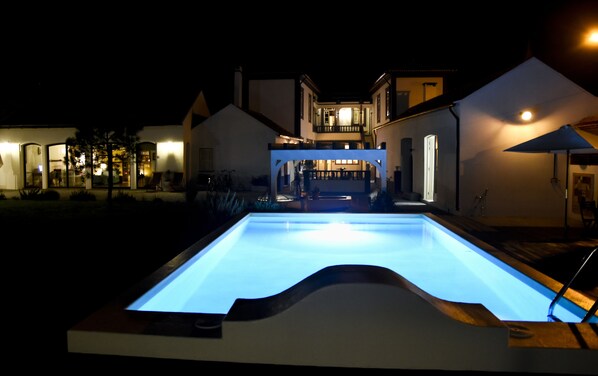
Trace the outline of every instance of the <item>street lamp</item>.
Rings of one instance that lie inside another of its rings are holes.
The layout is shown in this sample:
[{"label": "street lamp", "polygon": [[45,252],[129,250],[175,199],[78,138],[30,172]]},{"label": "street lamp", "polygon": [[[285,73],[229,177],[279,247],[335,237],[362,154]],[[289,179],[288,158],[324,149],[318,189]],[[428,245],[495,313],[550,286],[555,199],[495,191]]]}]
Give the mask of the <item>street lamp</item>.
[{"label": "street lamp", "polygon": [[587,46],[594,47],[598,47],[598,30],[592,30],[586,34],[585,43]]}]

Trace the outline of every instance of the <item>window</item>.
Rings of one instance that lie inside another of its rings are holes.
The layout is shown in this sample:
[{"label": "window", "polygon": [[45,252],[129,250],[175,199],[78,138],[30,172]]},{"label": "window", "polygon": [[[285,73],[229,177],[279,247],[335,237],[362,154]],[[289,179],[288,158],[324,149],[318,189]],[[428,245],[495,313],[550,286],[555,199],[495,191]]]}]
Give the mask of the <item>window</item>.
[{"label": "window", "polygon": [[346,160],[342,159],[344,160],[335,160],[335,164],[340,165],[356,165],[358,164],[358,160]]},{"label": "window", "polygon": [[381,96],[379,93],[377,96],[376,103],[377,121],[379,124],[381,121],[381,114],[380,116],[381,110]]},{"label": "window", "polygon": [[212,171],[214,170],[213,163],[213,148],[199,148],[199,161],[198,170],[201,171]]},{"label": "window", "polygon": [[[112,185],[115,187],[130,187],[130,158],[125,148],[115,148],[112,152]],[[109,178],[110,173],[109,168],[109,156],[107,150],[95,150],[93,156],[93,166],[92,187],[108,187],[110,183]]]},{"label": "window", "polygon": [[66,144],[59,144],[55,145],[48,146],[48,164],[49,166],[48,171],[49,175],[48,180],[48,187],[67,187],[67,173],[65,161],[66,159]]},{"label": "window", "polygon": [[39,187],[40,189],[42,186],[42,175],[43,171],[42,160],[42,155],[41,146],[37,144],[28,144],[23,146],[24,153],[25,183],[25,188]]},{"label": "window", "polygon": [[137,163],[137,184],[138,188],[142,188],[146,186],[150,181],[153,175],[156,168],[157,145],[154,143],[148,142],[144,142],[137,145],[137,155],[136,159]]},{"label": "window", "polygon": [[361,120],[361,112],[359,108],[353,108],[352,112],[353,118],[353,125],[358,125],[362,123]]},{"label": "window", "polygon": [[313,108],[312,99],[312,95],[310,94],[308,94],[308,122],[311,123],[312,121],[312,112]]},{"label": "window", "polygon": [[338,120],[339,125],[343,126],[347,126],[351,125],[352,117],[352,109],[350,108],[341,108],[338,112]]},{"label": "window", "polygon": [[68,162],[67,166],[68,174],[68,187],[85,187],[86,176],[85,157],[85,153],[82,152],[81,147],[74,145],[67,145],[67,158]]},{"label": "window", "polygon": [[305,89],[301,88],[300,93],[300,115],[301,119],[304,119],[304,90]]},{"label": "window", "polygon": [[390,119],[390,87],[386,87],[385,92],[385,105],[386,119]]}]

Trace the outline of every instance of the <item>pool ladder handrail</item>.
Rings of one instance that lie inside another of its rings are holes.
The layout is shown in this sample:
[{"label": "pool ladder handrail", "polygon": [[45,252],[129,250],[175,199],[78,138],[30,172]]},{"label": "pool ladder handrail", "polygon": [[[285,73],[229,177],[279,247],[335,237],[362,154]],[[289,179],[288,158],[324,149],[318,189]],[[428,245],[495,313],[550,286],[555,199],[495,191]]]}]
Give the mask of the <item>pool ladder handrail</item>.
[{"label": "pool ladder handrail", "polygon": [[[554,316],[553,313],[554,308],[558,301],[563,297],[565,293],[569,288],[572,283],[579,274],[584,267],[592,256],[598,249],[598,247],[594,249],[586,256],[584,261],[576,272],[566,285],[562,287],[550,304],[548,311],[548,318],[552,321],[556,321],[560,322],[561,320]],[[584,317],[581,322],[587,322],[595,314],[598,307],[598,299],[597,299]]]}]

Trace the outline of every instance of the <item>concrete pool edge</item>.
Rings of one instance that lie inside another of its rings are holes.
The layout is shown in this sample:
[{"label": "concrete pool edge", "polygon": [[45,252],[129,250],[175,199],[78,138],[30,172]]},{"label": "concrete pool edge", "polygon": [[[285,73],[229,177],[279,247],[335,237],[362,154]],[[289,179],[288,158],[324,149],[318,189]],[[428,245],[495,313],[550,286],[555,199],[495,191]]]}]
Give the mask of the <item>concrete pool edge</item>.
[{"label": "concrete pool edge", "polygon": [[[287,309],[265,318],[237,319],[233,309],[224,320],[220,332],[198,331],[194,324],[202,315],[124,311],[133,297],[145,288],[137,288],[95,313],[68,331],[68,352],[79,353],[198,360],[203,361],[368,368],[464,370],[595,374],[598,347],[595,324],[579,324],[559,326],[554,323],[541,323],[557,329],[560,337],[570,337],[566,330],[582,333],[584,341],[564,340],[545,346],[546,326],[501,322],[492,315],[469,325],[442,313],[407,282],[397,286],[385,284],[353,281],[346,283],[335,283],[315,290]],[[156,281],[185,261],[213,239],[238,223],[239,218],[182,253],[149,278],[147,283]],[[532,331],[530,338],[509,337],[510,327],[516,325]],[[469,236],[447,226],[451,230],[475,244]],[[456,303],[446,302],[447,306],[457,310]],[[457,307],[466,311],[472,307]]]},{"label": "concrete pool edge", "polygon": [[[556,295],[563,286],[563,284],[520,261],[510,256],[489,244],[477,238],[451,223],[431,213],[424,213],[423,215],[446,228],[481,249],[488,254],[510,266],[543,285],[551,289]],[[593,302],[589,297],[574,289],[571,288],[566,291],[564,297],[585,310],[587,312],[591,307]]]},{"label": "concrete pool edge", "polygon": [[[525,325],[529,323],[502,323],[482,306],[438,301],[420,291],[412,291],[410,284],[395,274],[398,283],[365,282],[362,278],[324,285],[276,314],[261,318],[244,316],[242,305],[231,310],[231,319],[223,318],[221,331],[217,337],[199,336],[193,325],[199,314],[175,315],[166,313],[128,312],[108,309],[93,316],[68,332],[69,351],[79,353],[237,363],[359,368],[463,370],[507,372],[536,372],[578,374],[594,373],[598,346],[590,324],[575,324],[576,329],[585,336],[586,348],[579,344],[574,352],[565,342],[565,348],[513,346],[510,325]],[[563,332],[572,324],[548,323],[549,327],[557,326],[559,338],[563,341]],[[538,327],[527,326],[534,338]],[[167,319],[168,325],[156,325]],[[526,342],[523,337],[514,340]]]}]

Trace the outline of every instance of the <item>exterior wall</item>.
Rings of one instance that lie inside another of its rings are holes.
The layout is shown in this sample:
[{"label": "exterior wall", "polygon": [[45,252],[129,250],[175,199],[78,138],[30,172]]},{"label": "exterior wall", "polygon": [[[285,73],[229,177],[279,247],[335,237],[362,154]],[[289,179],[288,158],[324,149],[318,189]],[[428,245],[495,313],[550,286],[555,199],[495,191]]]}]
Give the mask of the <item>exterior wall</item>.
[{"label": "exterior wall", "polygon": [[[393,180],[394,172],[397,167],[401,170],[401,139],[406,138],[412,138],[413,178],[413,192],[423,195],[424,185],[424,138],[429,135],[436,135],[438,142],[438,163],[436,177],[437,185],[436,200],[429,205],[454,213],[456,209],[456,138],[456,120],[446,108],[420,116],[393,122],[375,131],[377,145],[386,141],[387,161],[387,176]],[[392,181],[389,185],[393,185]]]},{"label": "exterior wall", "polygon": [[0,169],[0,189],[14,190],[23,188],[23,158],[21,154],[21,146],[26,144],[33,143],[40,145],[44,156],[46,155],[47,146],[61,143],[65,143],[67,138],[74,136],[76,129],[72,128],[24,127],[26,128],[6,128],[0,129],[0,155],[3,163]]},{"label": "exterior wall", "polygon": [[[553,154],[538,154],[503,152],[508,148],[554,130],[565,124],[573,124],[587,116],[595,114],[598,107],[598,99],[536,59],[531,59],[464,99],[459,105],[461,117],[461,165],[460,196],[463,214],[475,216],[492,225],[509,225],[513,224],[562,226],[564,221],[565,155],[558,155],[558,182],[552,182],[553,172]],[[523,108],[532,108],[536,116],[530,124],[522,124],[517,118]],[[475,197],[488,188],[485,213],[480,213],[479,209],[474,209]],[[574,225],[580,216],[572,211],[571,193],[568,202],[569,224]],[[582,172],[598,174],[598,166],[587,166]],[[570,174],[581,171],[580,166],[570,166]],[[594,198],[598,193],[595,186]],[[571,192],[571,174],[569,180]]]},{"label": "exterior wall", "polygon": [[156,143],[157,150],[156,171],[165,172],[169,171],[174,172],[181,172],[186,173],[185,169],[184,142],[184,127],[181,125],[166,125],[162,126],[149,126],[145,127],[139,132],[140,142],[151,142]]},{"label": "exterior wall", "polygon": [[270,156],[267,143],[274,143],[278,140],[275,132],[237,107],[231,104],[197,126],[192,130],[191,171],[191,177],[197,176],[199,163],[199,148],[213,148],[213,155],[214,171],[229,170],[234,170],[233,177],[235,184],[240,184],[246,188],[250,187],[252,177],[270,174]]},{"label": "exterior wall", "polygon": [[295,116],[298,110],[295,104],[295,80],[291,79],[274,79],[270,80],[248,80],[248,110],[261,113],[291,133],[295,135]]},{"label": "exterior wall", "polygon": [[[306,139],[316,140],[316,133],[313,132],[313,127],[315,124],[315,119],[314,106],[316,102],[315,94],[311,88],[302,82],[301,86],[303,89],[304,100],[303,98],[304,114],[303,119],[300,119],[300,128],[301,130],[300,135],[296,135]],[[310,100],[309,102],[310,95],[312,100],[311,103],[311,109],[310,106]]]},{"label": "exterior wall", "polygon": [[[75,136],[76,128],[36,127],[26,127],[20,128],[0,128],[0,155],[4,164],[0,169],[0,189],[23,189],[23,158],[21,154],[21,145],[33,143],[41,145],[42,157],[45,166],[47,161],[47,146],[66,142],[66,138]],[[157,144],[157,154],[156,171],[169,171],[174,172],[183,171],[184,162],[183,129],[182,125],[172,125],[170,126],[148,126],[139,132],[140,142],[149,141]],[[43,188],[47,187],[47,174],[43,174]],[[135,175],[134,164],[132,164],[132,174]],[[131,189],[137,187],[132,180]]]},{"label": "exterior wall", "polygon": [[[389,178],[396,165],[400,166],[401,138],[412,137],[413,175],[413,192],[423,194],[423,167],[424,136],[435,133],[438,137],[437,198],[430,204],[444,210],[475,218],[490,225],[563,226],[565,198],[565,154],[557,154],[557,181],[553,182],[553,153],[519,153],[503,152],[508,148],[554,130],[565,124],[574,124],[587,116],[596,115],[598,99],[537,59],[530,59],[457,103],[454,110],[460,119],[459,200],[457,209],[456,188],[456,120],[447,108],[423,114],[391,123],[376,130],[376,143],[386,142]],[[579,213],[573,211],[573,173],[595,174],[593,198],[598,198],[598,166],[584,166],[570,165],[569,177],[568,222],[570,226],[581,226]],[[536,116],[532,122],[524,124],[517,118],[523,109],[532,109]],[[487,190],[487,195],[483,203],[476,199]]]},{"label": "exterior wall", "polygon": [[[377,126],[384,124],[388,122],[385,111],[386,95],[386,88],[390,86],[387,82],[386,84],[382,85],[378,90],[373,93],[372,100],[373,113],[372,120],[372,124],[374,128]],[[378,94],[380,97],[380,105],[378,110]],[[380,120],[378,122],[378,114]]]},{"label": "exterior wall", "polygon": [[443,93],[443,81],[442,77],[399,77],[395,79],[396,91],[409,91],[409,107],[412,107],[420,103],[424,102],[424,83],[434,83],[436,86],[428,85],[425,86],[425,100],[429,100]]}]

